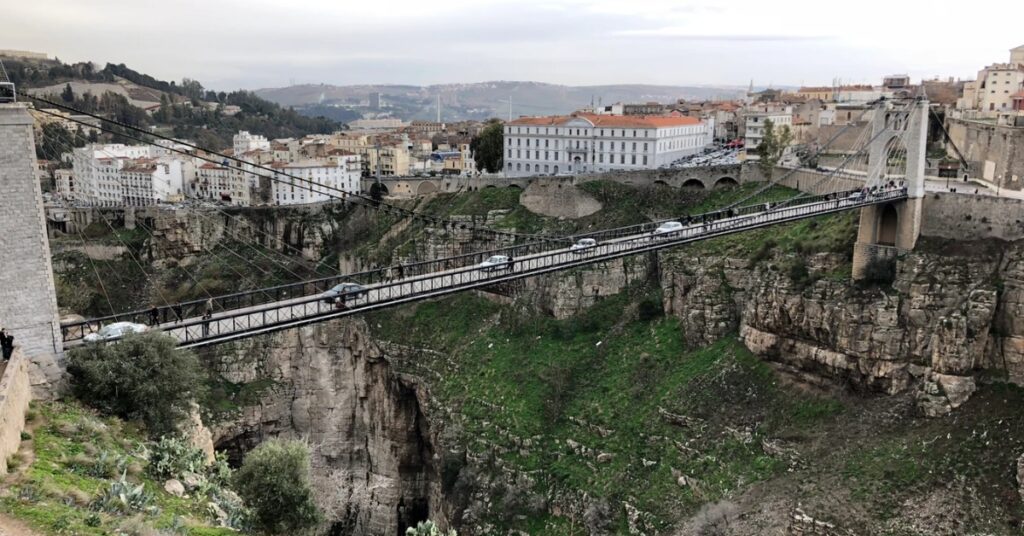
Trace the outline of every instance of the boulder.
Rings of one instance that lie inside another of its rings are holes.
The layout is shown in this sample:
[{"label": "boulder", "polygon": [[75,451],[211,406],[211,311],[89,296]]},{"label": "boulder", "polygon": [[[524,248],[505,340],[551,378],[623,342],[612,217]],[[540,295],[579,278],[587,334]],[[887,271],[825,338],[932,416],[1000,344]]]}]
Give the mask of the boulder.
[{"label": "boulder", "polygon": [[185,488],[181,481],[174,479],[170,479],[165,482],[163,487],[166,492],[171,494],[177,497],[183,497],[185,494]]}]

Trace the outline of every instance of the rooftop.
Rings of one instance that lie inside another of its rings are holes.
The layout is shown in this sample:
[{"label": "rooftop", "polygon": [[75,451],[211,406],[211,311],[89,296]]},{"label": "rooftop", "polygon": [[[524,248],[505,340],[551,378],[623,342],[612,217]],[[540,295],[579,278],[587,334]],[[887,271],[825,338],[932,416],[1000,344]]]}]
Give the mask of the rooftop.
[{"label": "rooftop", "polygon": [[506,124],[513,126],[561,126],[567,124],[574,119],[582,119],[597,127],[651,128],[656,128],[697,125],[701,123],[700,119],[694,117],[680,116],[643,116],[601,115],[585,113],[579,113],[563,116],[522,117]]}]

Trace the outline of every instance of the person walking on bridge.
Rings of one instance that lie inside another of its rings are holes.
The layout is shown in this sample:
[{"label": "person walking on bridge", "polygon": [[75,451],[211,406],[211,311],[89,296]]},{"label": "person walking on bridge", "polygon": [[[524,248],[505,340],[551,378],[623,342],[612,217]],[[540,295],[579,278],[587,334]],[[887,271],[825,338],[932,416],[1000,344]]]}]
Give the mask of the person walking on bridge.
[{"label": "person walking on bridge", "polygon": [[149,312],[150,325],[155,327],[159,325],[159,311],[158,307],[154,306]]}]

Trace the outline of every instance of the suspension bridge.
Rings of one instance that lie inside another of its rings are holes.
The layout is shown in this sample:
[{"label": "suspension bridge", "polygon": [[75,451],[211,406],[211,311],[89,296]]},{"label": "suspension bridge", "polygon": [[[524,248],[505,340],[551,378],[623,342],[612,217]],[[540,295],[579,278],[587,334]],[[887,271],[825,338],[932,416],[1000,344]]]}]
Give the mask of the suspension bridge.
[{"label": "suspension bridge", "polygon": [[[40,350],[62,355],[63,349],[85,344],[88,335],[114,322],[143,323],[176,339],[185,348],[219,344],[378,309],[501,284],[513,280],[582,267],[634,255],[641,255],[696,242],[840,212],[862,210],[860,229],[854,255],[854,276],[873,258],[888,257],[913,248],[920,228],[921,200],[924,194],[924,164],[928,101],[922,98],[876,101],[865,113],[866,121],[855,147],[840,163],[788,198],[770,197],[771,191],[798,168],[766,182],[743,199],[711,211],[572,236],[521,233],[471,224],[473,231],[492,235],[503,247],[348,274],[332,275],[281,285],[176,303],[165,301],[147,308],[61,324],[55,323],[56,303],[45,237],[22,247],[32,249],[31,263],[48,281],[32,297],[52,309],[25,339]],[[175,140],[175,146],[162,148],[219,164],[229,160],[246,174],[294,184],[333,196],[338,203],[351,203],[413,219],[436,228],[467,228],[467,222],[457,222],[399,207],[368,196],[333,189],[296,177],[284,176],[276,170]],[[0,164],[0,177],[5,183],[35,181],[33,172],[23,168],[35,161],[29,123],[23,104],[0,104],[0,136],[19,136],[22,142],[5,151]],[[42,212],[37,181],[34,190],[26,186],[13,202],[30,203],[40,211],[27,219],[0,218],[0,227],[7,231],[35,227]],[[124,137],[151,144],[171,139],[96,115],[105,127]],[[338,283],[356,283],[359,288],[332,300],[322,294]],[[496,254],[509,258],[492,269],[482,269],[479,263]],[[592,238],[595,245],[580,249],[570,247],[582,238]],[[666,221],[679,222],[670,232],[654,232]],[[44,101],[46,105],[68,108],[58,102]],[[19,311],[2,311],[7,319]],[[231,252],[244,258],[252,253]],[[820,148],[827,151],[831,139]]]}]

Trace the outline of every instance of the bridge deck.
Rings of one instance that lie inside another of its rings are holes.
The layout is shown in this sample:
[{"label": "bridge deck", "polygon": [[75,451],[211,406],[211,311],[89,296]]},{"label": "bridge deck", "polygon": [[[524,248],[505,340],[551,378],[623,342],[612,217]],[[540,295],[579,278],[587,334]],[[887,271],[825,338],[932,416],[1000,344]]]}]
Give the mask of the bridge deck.
[{"label": "bridge deck", "polygon": [[[907,196],[903,189],[892,189],[861,197],[844,197],[833,199],[817,199],[812,202],[737,215],[705,223],[694,223],[671,235],[654,236],[648,232],[617,236],[604,236],[597,246],[576,253],[566,247],[514,257],[514,267],[492,271],[482,271],[476,266],[467,266],[371,284],[360,297],[349,296],[341,303],[323,299],[318,293],[218,312],[208,318],[193,316],[178,322],[165,322],[153,327],[176,338],[182,347],[189,348],[226,342],[363,312],[487,286],[503,282],[607,261],[783,223],[879,204],[904,200]],[[63,327],[65,346],[71,347],[82,344],[88,322]]]}]

